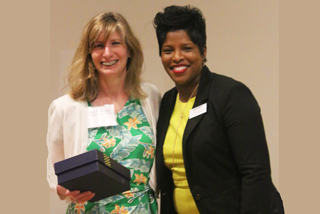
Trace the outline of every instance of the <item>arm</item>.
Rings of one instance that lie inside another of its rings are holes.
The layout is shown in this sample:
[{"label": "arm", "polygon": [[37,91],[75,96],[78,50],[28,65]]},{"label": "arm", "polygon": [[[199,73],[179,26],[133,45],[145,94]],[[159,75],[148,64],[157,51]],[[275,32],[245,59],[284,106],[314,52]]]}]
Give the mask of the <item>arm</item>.
[{"label": "arm", "polygon": [[[142,87],[144,91],[147,95],[147,98],[141,101],[142,107],[151,126],[153,130],[154,134],[155,143],[156,145],[156,126],[158,118],[159,108],[161,99],[161,95],[157,87],[152,84],[148,83],[144,83],[143,82]],[[150,177],[149,184],[151,188],[155,191],[156,189],[156,180],[155,173],[156,175],[155,168],[155,159],[154,162],[150,171]]]},{"label": "arm", "polygon": [[63,130],[63,110],[56,105],[55,101],[50,104],[48,115],[48,123],[47,142],[48,152],[49,152],[47,160],[47,180],[49,184],[51,191],[58,195],[61,200],[66,200],[64,199],[70,198],[70,200],[80,202],[84,202],[93,198],[95,193],[87,192],[80,193],[80,191],[70,191],[57,184],[57,178],[54,172],[54,168],[53,164],[61,160],[65,159],[64,154]]},{"label": "arm", "polygon": [[259,106],[249,89],[241,83],[239,83],[228,92],[224,97],[226,105],[223,108],[223,118],[230,144],[231,149],[242,179],[241,184],[241,196],[240,200],[241,209],[240,213],[263,214],[269,212],[271,198],[269,189],[271,181],[271,176],[268,150],[265,135],[262,119]]},{"label": "arm", "polygon": [[47,143],[48,152],[47,165],[47,180],[49,184],[50,188],[52,192],[57,193],[57,178],[54,172],[54,168],[53,164],[56,162],[64,159],[63,135],[62,120],[62,112],[58,109],[56,104],[54,100],[50,105],[48,113],[48,120]]}]

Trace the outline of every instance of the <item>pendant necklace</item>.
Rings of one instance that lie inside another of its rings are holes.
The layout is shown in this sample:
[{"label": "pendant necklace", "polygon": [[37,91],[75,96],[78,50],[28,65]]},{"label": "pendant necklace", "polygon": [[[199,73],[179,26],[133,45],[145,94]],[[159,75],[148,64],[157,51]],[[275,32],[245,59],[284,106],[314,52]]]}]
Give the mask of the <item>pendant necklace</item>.
[{"label": "pendant necklace", "polygon": [[188,105],[189,100],[190,100],[195,93],[199,85],[199,83],[198,83],[194,90],[188,99],[185,106],[184,107],[182,111],[181,108],[181,103],[180,105],[181,100],[179,103],[180,115],[178,124],[176,128],[175,136],[174,140],[172,156],[172,167],[171,169],[175,168],[174,167],[174,156],[175,148],[178,132],[178,130],[181,124],[183,117],[184,112],[186,108]]}]

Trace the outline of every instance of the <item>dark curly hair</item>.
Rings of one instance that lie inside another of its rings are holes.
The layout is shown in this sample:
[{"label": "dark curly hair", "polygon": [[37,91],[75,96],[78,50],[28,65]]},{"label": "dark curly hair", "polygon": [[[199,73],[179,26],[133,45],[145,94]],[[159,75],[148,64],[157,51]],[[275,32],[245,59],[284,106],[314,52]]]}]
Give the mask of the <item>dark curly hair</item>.
[{"label": "dark curly hair", "polygon": [[179,6],[173,5],[165,8],[163,12],[158,12],[155,17],[153,21],[153,26],[155,27],[159,48],[159,54],[161,57],[162,46],[166,37],[167,33],[178,30],[185,30],[192,42],[198,46],[200,51],[201,55],[203,55],[206,47],[206,30],[205,19],[202,13],[198,8],[188,5],[184,6]]}]

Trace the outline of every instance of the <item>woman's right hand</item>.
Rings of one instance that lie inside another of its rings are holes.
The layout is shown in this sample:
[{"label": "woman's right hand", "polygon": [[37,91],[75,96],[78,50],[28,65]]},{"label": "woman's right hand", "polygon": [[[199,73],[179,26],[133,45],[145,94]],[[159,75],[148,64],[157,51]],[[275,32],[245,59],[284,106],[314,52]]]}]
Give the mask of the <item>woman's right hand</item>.
[{"label": "woman's right hand", "polygon": [[73,191],[69,191],[69,190],[65,188],[60,185],[57,185],[57,192],[61,200],[63,200],[68,196],[69,196],[71,200],[75,203],[83,203],[93,198],[95,194],[89,191],[85,192],[81,192],[78,190]]}]

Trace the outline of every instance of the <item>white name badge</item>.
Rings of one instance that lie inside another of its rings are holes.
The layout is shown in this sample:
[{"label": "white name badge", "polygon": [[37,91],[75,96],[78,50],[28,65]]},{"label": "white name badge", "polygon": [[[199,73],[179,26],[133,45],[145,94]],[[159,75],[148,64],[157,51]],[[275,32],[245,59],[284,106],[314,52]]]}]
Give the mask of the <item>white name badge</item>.
[{"label": "white name badge", "polygon": [[94,107],[88,107],[88,128],[102,127],[113,126],[117,125],[116,116],[114,106],[113,104],[109,105]]},{"label": "white name badge", "polygon": [[189,119],[191,119],[202,114],[206,113],[207,111],[207,103],[206,103],[204,104],[203,104],[195,108],[190,110],[189,113]]}]

